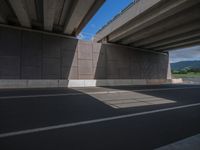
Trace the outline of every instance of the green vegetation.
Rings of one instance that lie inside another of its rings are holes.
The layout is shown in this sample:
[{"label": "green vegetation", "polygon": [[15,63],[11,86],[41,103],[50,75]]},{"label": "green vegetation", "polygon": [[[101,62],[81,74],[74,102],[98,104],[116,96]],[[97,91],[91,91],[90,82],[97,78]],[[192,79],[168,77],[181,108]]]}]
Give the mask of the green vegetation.
[{"label": "green vegetation", "polygon": [[199,73],[189,72],[191,73],[183,74],[174,74],[173,72],[172,76],[175,78],[191,78],[200,77],[200,71]]},{"label": "green vegetation", "polygon": [[181,70],[172,70],[172,76],[175,78],[191,78],[200,77],[200,69],[192,69],[188,67],[186,68],[185,68]]}]

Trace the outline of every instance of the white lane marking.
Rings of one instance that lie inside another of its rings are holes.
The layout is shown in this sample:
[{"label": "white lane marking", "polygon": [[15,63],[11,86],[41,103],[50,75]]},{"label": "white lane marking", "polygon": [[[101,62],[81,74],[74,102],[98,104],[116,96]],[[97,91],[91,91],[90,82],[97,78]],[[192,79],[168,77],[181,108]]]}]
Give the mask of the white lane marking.
[{"label": "white lane marking", "polygon": [[13,99],[28,98],[32,98],[45,97],[49,97],[66,96],[72,96],[81,95],[90,94],[88,95],[95,94],[106,94],[123,93],[132,92],[153,91],[165,91],[172,90],[189,89],[196,89],[200,88],[200,87],[182,87],[178,88],[164,88],[150,89],[134,90],[117,90],[117,89],[112,91],[108,91],[94,92],[87,92],[81,91],[77,93],[68,93],[52,94],[46,94],[32,95],[16,96],[4,96],[0,97],[0,101],[2,99]]},{"label": "white lane marking", "polygon": [[199,106],[200,106],[200,103],[193,103],[195,104],[191,104],[179,106],[174,107],[166,108],[155,110],[143,112],[130,114],[123,115],[111,117],[104,118],[91,120],[78,122],[71,123],[65,124],[56,125],[52,126],[43,127],[32,129],[22,130],[13,132],[3,133],[0,134],[0,138],[4,138],[14,136],[28,134],[33,133],[46,131],[60,129],[65,128],[78,126],[83,125],[98,123],[103,122],[115,120],[121,119],[134,117],[139,116],[150,114],[154,114],[155,113],[168,111],[173,110],[181,109],[190,107]]}]

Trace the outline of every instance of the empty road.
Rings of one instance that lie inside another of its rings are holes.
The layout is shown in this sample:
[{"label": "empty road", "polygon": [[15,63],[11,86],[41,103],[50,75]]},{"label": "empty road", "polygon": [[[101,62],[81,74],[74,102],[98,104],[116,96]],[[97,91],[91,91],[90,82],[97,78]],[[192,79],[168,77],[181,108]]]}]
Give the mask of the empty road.
[{"label": "empty road", "polygon": [[5,150],[55,150],[83,150],[122,149],[151,150],[194,135],[200,133],[200,85],[164,85],[160,86],[107,87],[62,89],[36,89],[0,90],[0,149]]}]

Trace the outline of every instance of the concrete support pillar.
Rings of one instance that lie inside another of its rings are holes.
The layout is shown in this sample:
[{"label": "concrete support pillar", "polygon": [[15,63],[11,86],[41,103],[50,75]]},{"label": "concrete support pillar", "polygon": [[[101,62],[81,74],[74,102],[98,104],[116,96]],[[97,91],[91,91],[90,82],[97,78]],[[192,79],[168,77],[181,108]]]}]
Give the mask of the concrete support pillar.
[{"label": "concrete support pillar", "polygon": [[[167,79],[172,79],[171,72],[171,67],[169,58],[168,59],[168,66]],[[168,53],[168,58],[169,56],[169,55]]]}]

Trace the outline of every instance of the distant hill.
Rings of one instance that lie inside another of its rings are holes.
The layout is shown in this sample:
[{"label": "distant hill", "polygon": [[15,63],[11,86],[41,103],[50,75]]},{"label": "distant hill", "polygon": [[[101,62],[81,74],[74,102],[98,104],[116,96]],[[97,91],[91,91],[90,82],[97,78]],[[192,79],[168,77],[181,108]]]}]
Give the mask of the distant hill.
[{"label": "distant hill", "polygon": [[182,62],[172,63],[171,64],[171,69],[174,70],[181,70],[185,68],[189,68],[188,67],[192,69],[200,69],[200,61],[180,61]]}]

